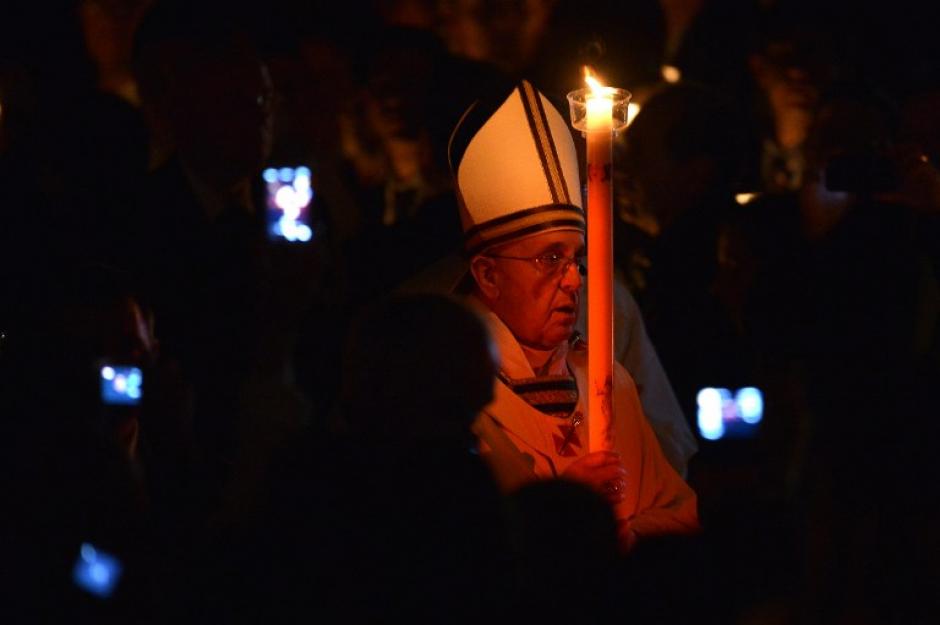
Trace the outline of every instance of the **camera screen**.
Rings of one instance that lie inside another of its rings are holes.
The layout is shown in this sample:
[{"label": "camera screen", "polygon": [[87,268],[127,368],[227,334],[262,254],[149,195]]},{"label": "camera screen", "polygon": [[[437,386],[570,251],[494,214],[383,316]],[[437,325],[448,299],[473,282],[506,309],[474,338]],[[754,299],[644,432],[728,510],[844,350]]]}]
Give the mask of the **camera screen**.
[{"label": "camera screen", "polygon": [[763,418],[764,406],[763,394],[756,387],[744,387],[735,391],[725,388],[707,387],[700,390],[697,396],[697,423],[699,432],[703,439],[714,441],[726,438],[750,438],[755,436]]},{"label": "camera screen", "polygon": [[314,234],[311,224],[311,205],[314,195],[311,179],[311,170],[305,166],[295,167],[266,168],[261,174],[264,182],[267,219],[267,227],[269,238],[294,242],[307,242],[313,239]]},{"label": "camera screen", "polygon": [[139,368],[130,366],[105,365],[101,367],[100,373],[101,387],[101,399],[103,403],[113,405],[137,405],[141,402],[143,377],[142,372]]},{"label": "camera screen", "polygon": [[82,543],[79,554],[73,569],[73,581],[78,587],[87,592],[102,598],[107,598],[114,592],[120,579],[123,567],[118,559],[112,555],[101,551],[89,543]]}]

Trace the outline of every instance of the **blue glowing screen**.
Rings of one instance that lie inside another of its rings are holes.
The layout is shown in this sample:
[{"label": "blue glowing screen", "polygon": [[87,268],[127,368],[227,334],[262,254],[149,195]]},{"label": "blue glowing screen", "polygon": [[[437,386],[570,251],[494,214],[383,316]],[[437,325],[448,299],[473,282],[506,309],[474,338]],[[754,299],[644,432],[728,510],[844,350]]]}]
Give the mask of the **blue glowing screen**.
[{"label": "blue glowing screen", "polygon": [[91,594],[104,598],[111,596],[115,590],[121,577],[123,567],[118,559],[112,555],[101,551],[89,543],[82,543],[79,554],[73,569],[73,581],[81,589]]},{"label": "blue glowing screen", "polygon": [[713,441],[725,438],[749,438],[755,435],[764,413],[764,401],[762,392],[754,387],[744,387],[732,392],[729,388],[707,387],[700,390],[697,396],[697,423],[699,432],[704,439]]},{"label": "blue glowing screen", "polygon": [[105,365],[100,368],[101,398],[105,404],[116,405],[137,405],[141,402],[143,378],[142,372],[138,367],[127,366]]},{"label": "blue glowing screen", "polygon": [[272,238],[295,242],[307,242],[313,239],[314,234],[310,217],[310,207],[314,197],[311,171],[307,166],[295,167],[267,168],[261,173],[265,184],[268,235]]}]

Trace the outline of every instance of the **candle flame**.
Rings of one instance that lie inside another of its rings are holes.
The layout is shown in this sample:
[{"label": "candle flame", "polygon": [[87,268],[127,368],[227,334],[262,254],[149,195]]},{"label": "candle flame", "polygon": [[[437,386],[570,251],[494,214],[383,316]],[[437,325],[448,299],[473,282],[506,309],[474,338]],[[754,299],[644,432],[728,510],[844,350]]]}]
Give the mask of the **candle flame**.
[{"label": "candle flame", "polygon": [[583,69],[585,81],[591,90],[593,95],[598,96],[608,96],[612,94],[614,90],[613,88],[605,86],[597,78],[595,73],[590,66],[584,65]]},{"label": "candle flame", "polygon": [[735,195],[736,203],[743,206],[752,202],[758,198],[761,195],[757,193],[739,193]]}]

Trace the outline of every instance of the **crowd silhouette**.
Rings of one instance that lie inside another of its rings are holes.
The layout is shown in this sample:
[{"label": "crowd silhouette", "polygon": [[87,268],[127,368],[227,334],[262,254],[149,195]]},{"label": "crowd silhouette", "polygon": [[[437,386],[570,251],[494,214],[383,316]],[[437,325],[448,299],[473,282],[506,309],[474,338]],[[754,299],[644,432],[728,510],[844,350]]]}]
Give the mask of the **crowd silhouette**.
[{"label": "crowd silhouette", "polygon": [[[0,459],[3,500],[2,622],[203,622],[548,621],[666,623],[929,623],[937,618],[940,579],[937,394],[940,372],[940,62],[928,11],[913,3],[667,0],[630,2],[379,0],[364,3],[75,0],[46,8],[22,2],[0,25]],[[691,460],[675,451],[699,500],[702,535],[651,539],[625,555],[617,551],[616,523],[605,500],[578,483],[551,479],[502,495],[482,460],[469,426],[491,397],[498,361],[485,325],[457,296],[415,293],[401,285],[460,250],[461,228],[448,158],[449,135],[470,103],[527,77],[564,111],[565,93],[581,86],[583,64],[632,93],[639,112],[614,145],[616,279],[633,304],[617,313],[651,345],[699,448]],[[266,226],[264,169],[310,169],[309,241],[272,237]],[[764,405],[760,424],[720,438],[700,426],[701,390],[759,388]],[[101,401],[102,370],[134,370],[144,377],[141,401],[119,406]],[[83,587],[74,571],[105,562],[104,553],[120,562]]]}]

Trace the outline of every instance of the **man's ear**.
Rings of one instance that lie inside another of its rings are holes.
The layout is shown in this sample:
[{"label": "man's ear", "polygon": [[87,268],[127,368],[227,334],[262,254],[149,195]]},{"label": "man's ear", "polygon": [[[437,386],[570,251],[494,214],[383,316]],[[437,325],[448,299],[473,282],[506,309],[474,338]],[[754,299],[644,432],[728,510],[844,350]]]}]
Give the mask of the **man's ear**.
[{"label": "man's ear", "polygon": [[495,262],[492,258],[477,255],[471,260],[470,269],[479,290],[487,299],[494,300],[498,298],[500,293]]}]

